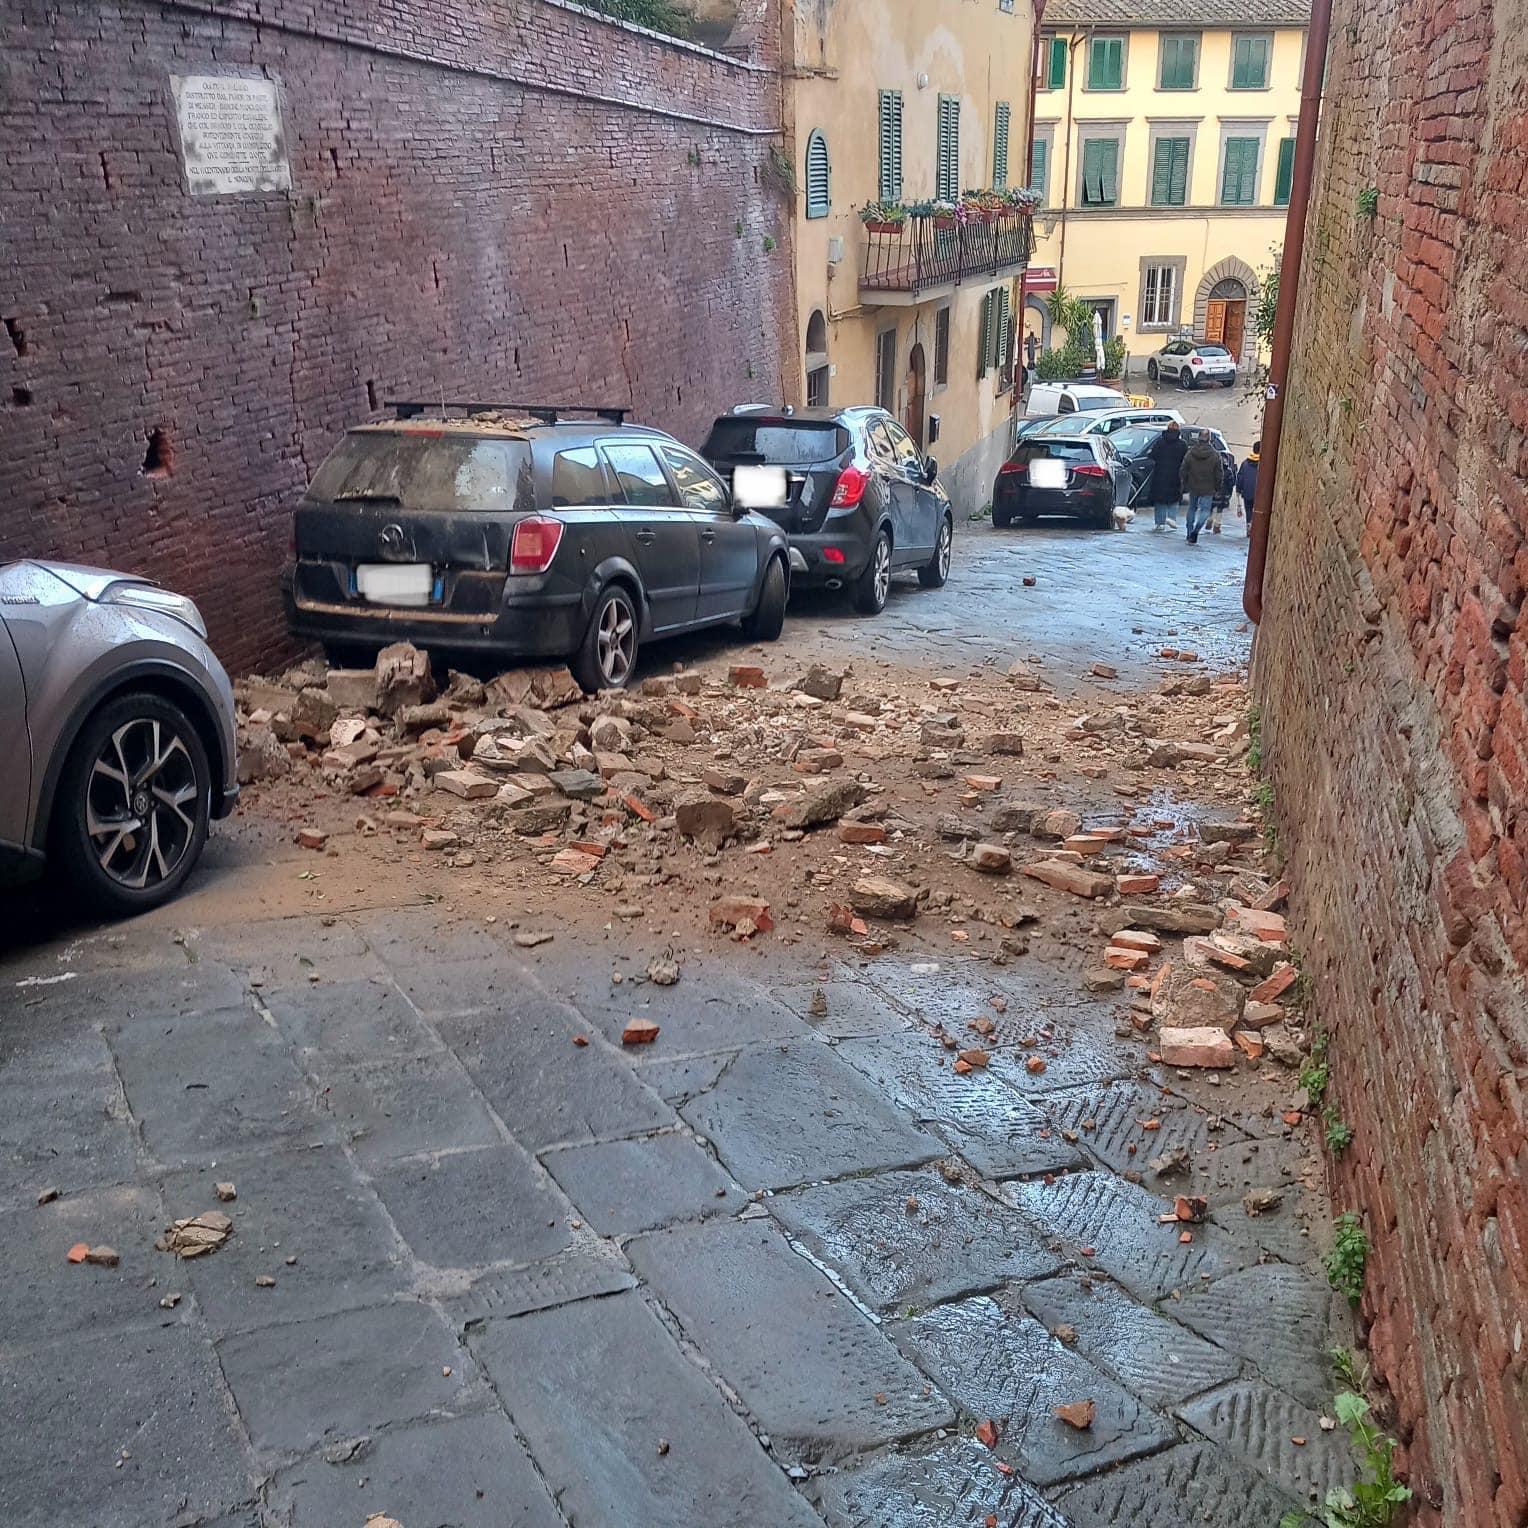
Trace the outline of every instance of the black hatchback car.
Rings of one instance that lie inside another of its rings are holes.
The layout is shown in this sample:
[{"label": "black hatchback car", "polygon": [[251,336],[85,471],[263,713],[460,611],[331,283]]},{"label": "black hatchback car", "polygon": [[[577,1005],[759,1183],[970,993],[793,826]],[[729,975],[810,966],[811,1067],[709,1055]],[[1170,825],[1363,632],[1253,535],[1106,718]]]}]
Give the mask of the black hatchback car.
[{"label": "black hatchback car", "polygon": [[[1162,432],[1163,426],[1156,424],[1129,425],[1110,436],[1110,442],[1124,462],[1131,475],[1132,483],[1128,501],[1132,504],[1148,503],[1153,466],[1150,451]],[[1235,476],[1235,457],[1221,432],[1209,427],[1184,425],[1182,431],[1185,441],[1190,443],[1196,435],[1206,435],[1222,461],[1222,484],[1214,499],[1214,507],[1222,509],[1229,505]]]},{"label": "black hatchback car", "polygon": [[441,656],[564,659],[587,692],[628,684],[641,641],[738,620],[750,638],[772,640],[781,632],[790,583],[787,538],[772,520],[735,507],[724,484],[699,456],[659,430],[624,423],[624,411],[479,404],[395,404],[395,420],[352,428],[321,465],[295,514],[294,560],[283,581],[289,627],[343,660],[403,638]]},{"label": "black hatchback car", "polygon": [[998,472],[993,489],[992,516],[994,527],[1005,528],[1015,519],[1030,523],[1043,514],[1079,518],[1104,529],[1111,526],[1114,506],[1127,503],[1131,486],[1130,472],[1104,435],[1062,436],[1039,432],[1020,439]]},{"label": "black hatchback car", "polygon": [[941,587],[948,577],[953,541],[953,514],[933,459],[923,455],[903,427],[883,410],[873,407],[782,409],[745,404],[716,420],[702,450],[738,499],[773,519],[787,532],[794,586],[849,589],[858,610],[874,615],[885,606],[894,570],[915,568],[924,587]]}]

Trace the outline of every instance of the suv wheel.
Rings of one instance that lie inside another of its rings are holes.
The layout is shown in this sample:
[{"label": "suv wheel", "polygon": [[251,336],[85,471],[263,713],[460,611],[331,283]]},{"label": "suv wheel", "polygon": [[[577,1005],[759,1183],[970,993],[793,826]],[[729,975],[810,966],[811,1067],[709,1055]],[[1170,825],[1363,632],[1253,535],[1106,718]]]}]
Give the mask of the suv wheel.
[{"label": "suv wheel", "polygon": [[947,582],[951,561],[953,537],[953,519],[947,514],[942,518],[935,550],[931,561],[918,569],[919,583],[926,588],[940,588]]},{"label": "suv wheel", "polygon": [[774,556],[766,570],[757,606],[743,619],[742,628],[745,636],[752,641],[774,641],[780,636],[784,623],[788,592],[787,581],[782,560]]},{"label": "suv wheel", "polygon": [[1178,382],[1181,387],[1187,390],[1193,390],[1196,385],[1195,374],[1186,366],[1180,368],[1178,375]]},{"label": "suv wheel", "polygon": [[195,865],[206,841],[210,818],[211,773],[206,752],[194,725],[181,709],[159,695],[143,692],[118,696],[87,720],[67,760],[53,805],[52,843],[71,883],[97,910],[123,917],[154,908],[175,895]]},{"label": "suv wheel", "polygon": [[1160,376],[1158,364],[1155,359],[1149,359],[1147,366],[1147,374],[1149,379],[1156,382]]},{"label": "suv wheel", "polygon": [[623,585],[612,585],[603,592],[597,601],[581,647],[570,664],[574,677],[586,693],[596,693],[601,689],[624,689],[634,674],[638,644],[638,626],[633,597]]},{"label": "suv wheel", "polygon": [[888,597],[891,578],[891,559],[892,551],[889,533],[883,528],[877,536],[864,570],[854,583],[852,597],[856,610],[866,614],[879,614],[884,608]]}]

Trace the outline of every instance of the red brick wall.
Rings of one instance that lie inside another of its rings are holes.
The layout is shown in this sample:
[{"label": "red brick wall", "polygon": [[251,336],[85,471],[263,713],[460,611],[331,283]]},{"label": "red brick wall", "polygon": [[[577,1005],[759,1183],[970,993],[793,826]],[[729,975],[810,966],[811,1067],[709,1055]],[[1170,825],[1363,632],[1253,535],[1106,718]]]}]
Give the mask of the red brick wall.
[{"label": "red brick wall", "polygon": [[[600,20],[553,0],[401,0],[384,8],[363,0],[229,0],[221,5],[10,1],[0,31],[0,421],[0,557],[60,556],[146,572],[199,598],[230,670],[257,668],[286,653],[276,592],[291,505],[340,432],[389,396],[440,396],[616,402],[694,442],[720,405],[782,392],[781,365],[795,365],[790,293],[791,207],[767,174],[779,113],[775,0],[744,0],[739,31],[751,59],[737,62]],[[222,70],[265,74],[280,82],[293,181],[291,194],[189,196],[176,146],[169,76]],[[161,429],[173,455],[168,478],[141,475],[150,435]]]},{"label": "red brick wall", "polygon": [[[1448,1526],[1528,1523],[1528,1138],[1525,1133],[1528,1039],[1524,973],[1528,963],[1528,651],[1522,611],[1528,551],[1528,49],[1523,5],[1338,0],[1272,535],[1265,618],[1254,661],[1280,824],[1298,879],[1300,940],[1316,981],[1318,1017],[1331,1031],[1335,1099],[1357,1137],[1333,1173],[1335,1208],[1361,1210],[1373,1241],[1364,1307],[1378,1370],[1395,1391],[1414,1479]],[[1364,216],[1358,198],[1368,186],[1379,190],[1377,217]]]}]

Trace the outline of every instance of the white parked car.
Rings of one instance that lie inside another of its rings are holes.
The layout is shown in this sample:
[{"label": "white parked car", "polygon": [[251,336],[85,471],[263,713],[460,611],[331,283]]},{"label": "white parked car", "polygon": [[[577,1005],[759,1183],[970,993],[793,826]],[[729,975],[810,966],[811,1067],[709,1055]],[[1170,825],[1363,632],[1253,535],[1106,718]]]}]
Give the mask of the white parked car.
[{"label": "white parked car", "polygon": [[1027,413],[1030,417],[1091,412],[1120,408],[1127,400],[1118,389],[1091,383],[1066,381],[1062,382],[1035,382],[1031,388],[1027,404]]},{"label": "white parked car", "polygon": [[1121,430],[1143,426],[1163,427],[1170,422],[1185,423],[1182,415],[1177,409],[1132,406],[1087,413],[1084,417],[1062,416],[1040,423],[1030,433],[1053,434],[1098,434],[1110,436]]},{"label": "white parked car", "polygon": [[1224,345],[1178,340],[1170,343],[1147,360],[1147,375],[1154,381],[1165,378],[1173,378],[1183,387],[1192,389],[1202,384],[1219,384],[1229,387],[1234,385],[1237,377],[1236,360]]}]

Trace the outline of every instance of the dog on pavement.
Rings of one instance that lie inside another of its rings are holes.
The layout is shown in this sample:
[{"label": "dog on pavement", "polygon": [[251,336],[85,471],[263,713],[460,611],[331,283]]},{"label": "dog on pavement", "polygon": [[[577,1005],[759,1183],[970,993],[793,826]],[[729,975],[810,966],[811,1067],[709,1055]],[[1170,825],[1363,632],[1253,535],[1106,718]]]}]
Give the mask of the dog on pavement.
[{"label": "dog on pavement", "polygon": [[1135,511],[1128,506],[1116,505],[1112,511],[1112,518],[1113,530],[1122,531],[1126,529],[1135,517]]}]

